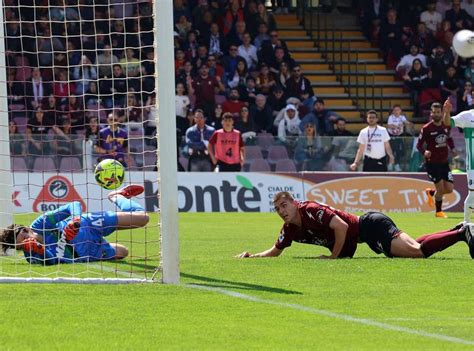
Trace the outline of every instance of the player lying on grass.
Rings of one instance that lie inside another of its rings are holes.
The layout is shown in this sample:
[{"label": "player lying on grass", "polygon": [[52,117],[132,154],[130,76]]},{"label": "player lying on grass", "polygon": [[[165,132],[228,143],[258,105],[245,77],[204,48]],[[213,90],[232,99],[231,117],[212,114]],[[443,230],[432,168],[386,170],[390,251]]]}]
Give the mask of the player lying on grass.
[{"label": "player lying on grass", "polygon": [[367,243],[372,250],[378,254],[383,253],[386,257],[427,258],[437,252],[441,251],[460,241],[467,242],[471,257],[474,258],[474,240],[473,236],[474,224],[460,223],[454,228],[446,231],[425,235],[415,240],[398,228],[390,218],[379,212],[369,212],[359,217],[323,204],[311,201],[299,202],[294,200],[291,194],[287,192],[281,192],[276,194],[273,201],[275,210],[284,222],[279,236],[275,244],[268,250],[254,254],[243,252],[236,258],[271,257],[279,256],[285,248],[291,246],[293,241],[327,247],[331,252],[331,256],[323,255],[318,258],[328,259],[353,257],[358,243]]},{"label": "player lying on grass", "polygon": [[114,191],[108,194],[108,198],[121,210],[117,212],[111,211],[83,213],[80,202],[74,202],[64,205],[53,211],[48,212],[35,219],[29,227],[16,224],[11,225],[0,233],[0,241],[5,252],[8,248],[23,250],[26,260],[30,263],[34,263],[50,265],[61,263],[83,262],[103,260],[124,259],[128,254],[128,248],[118,243],[109,243],[105,238],[116,230],[144,227],[148,222],[149,218],[144,209],[136,202],[129,199],[142,193],[145,189],[140,185],[130,185],[122,189]]}]

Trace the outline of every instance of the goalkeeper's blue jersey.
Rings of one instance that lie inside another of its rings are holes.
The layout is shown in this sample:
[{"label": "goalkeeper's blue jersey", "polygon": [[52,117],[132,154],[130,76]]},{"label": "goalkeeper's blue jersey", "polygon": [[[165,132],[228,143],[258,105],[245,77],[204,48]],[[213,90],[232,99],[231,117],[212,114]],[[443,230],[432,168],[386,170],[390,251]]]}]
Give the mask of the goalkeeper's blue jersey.
[{"label": "goalkeeper's blue jersey", "polygon": [[[94,261],[112,259],[115,255],[115,249],[103,238],[115,231],[117,223],[117,218],[114,212],[108,211],[104,212],[90,213],[82,214],[82,209],[79,202],[73,202],[68,204],[64,205],[53,211],[48,212],[35,219],[30,226],[32,230],[38,234],[42,235],[45,251],[44,255],[31,252],[25,252],[25,257],[29,263],[52,264]],[[79,231],[75,238],[70,241],[66,240],[64,229],[72,218],[80,215],[80,226]]]}]

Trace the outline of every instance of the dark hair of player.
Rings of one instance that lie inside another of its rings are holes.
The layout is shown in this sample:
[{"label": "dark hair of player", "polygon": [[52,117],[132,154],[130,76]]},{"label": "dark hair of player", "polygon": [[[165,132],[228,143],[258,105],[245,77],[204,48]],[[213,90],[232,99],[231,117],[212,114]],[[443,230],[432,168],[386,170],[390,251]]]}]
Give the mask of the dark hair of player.
[{"label": "dark hair of player", "polygon": [[442,107],[441,103],[437,102],[435,102],[431,104],[431,110],[437,109],[441,109]]},{"label": "dark hair of player", "polygon": [[0,241],[1,247],[4,253],[10,248],[15,248],[16,237],[25,227],[21,225],[12,224],[7,227],[7,228],[0,231]]}]

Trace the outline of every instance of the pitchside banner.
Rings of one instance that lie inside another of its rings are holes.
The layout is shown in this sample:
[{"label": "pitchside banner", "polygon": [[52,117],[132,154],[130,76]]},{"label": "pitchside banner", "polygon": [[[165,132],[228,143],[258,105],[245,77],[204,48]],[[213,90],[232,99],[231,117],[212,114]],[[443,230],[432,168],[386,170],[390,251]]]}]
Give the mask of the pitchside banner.
[{"label": "pitchside banner", "polygon": [[[338,173],[194,173],[180,172],[178,176],[178,205],[181,212],[273,212],[272,198],[276,192],[289,191],[299,200],[315,200],[350,212],[375,210],[386,212],[428,212],[434,210],[426,205],[424,189],[433,185],[423,173],[390,173],[386,174]],[[18,173],[14,173],[14,189],[12,199],[16,213],[44,212],[71,201],[80,201],[86,211],[115,210],[114,206],[107,200],[107,192],[98,186],[91,175],[78,173],[70,175]],[[145,193],[136,199],[149,211],[157,211],[159,207],[156,173],[127,172],[125,184],[136,183],[145,185]],[[450,211],[463,211],[463,200],[467,196],[466,175],[454,175],[455,192],[445,197],[444,208]]]}]

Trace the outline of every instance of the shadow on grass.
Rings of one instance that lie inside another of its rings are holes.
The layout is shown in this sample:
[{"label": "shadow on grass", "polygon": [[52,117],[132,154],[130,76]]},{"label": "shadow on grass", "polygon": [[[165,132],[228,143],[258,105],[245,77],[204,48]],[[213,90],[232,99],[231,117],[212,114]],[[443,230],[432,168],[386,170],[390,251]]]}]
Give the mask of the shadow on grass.
[{"label": "shadow on grass", "polygon": [[125,266],[130,266],[140,268],[146,270],[152,271],[156,269],[157,266],[155,265],[151,265],[147,264],[139,263],[135,261],[119,260],[113,260],[115,261],[110,261],[114,264]]},{"label": "shadow on grass", "polygon": [[301,292],[277,288],[254,284],[232,281],[201,276],[181,272],[181,277],[188,278],[199,281],[204,283],[193,282],[194,285],[206,286],[214,288],[231,288],[245,290],[250,290],[263,291],[282,294],[293,294],[302,295]]},{"label": "shadow on grass", "polygon": [[[345,260],[343,261],[352,260],[385,260],[390,261],[397,260],[395,261],[406,260],[418,260],[422,261],[429,260],[436,260],[440,261],[444,260],[457,261],[462,261],[471,260],[467,254],[466,258],[452,257],[440,257],[432,256],[427,259],[421,258],[402,258],[398,257],[390,258],[383,256],[358,256],[358,257],[338,259],[337,261]],[[321,260],[316,257],[304,256],[296,256],[292,259],[305,259],[310,260],[327,261],[329,260]],[[335,260],[330,260],[333,261]]]}]

